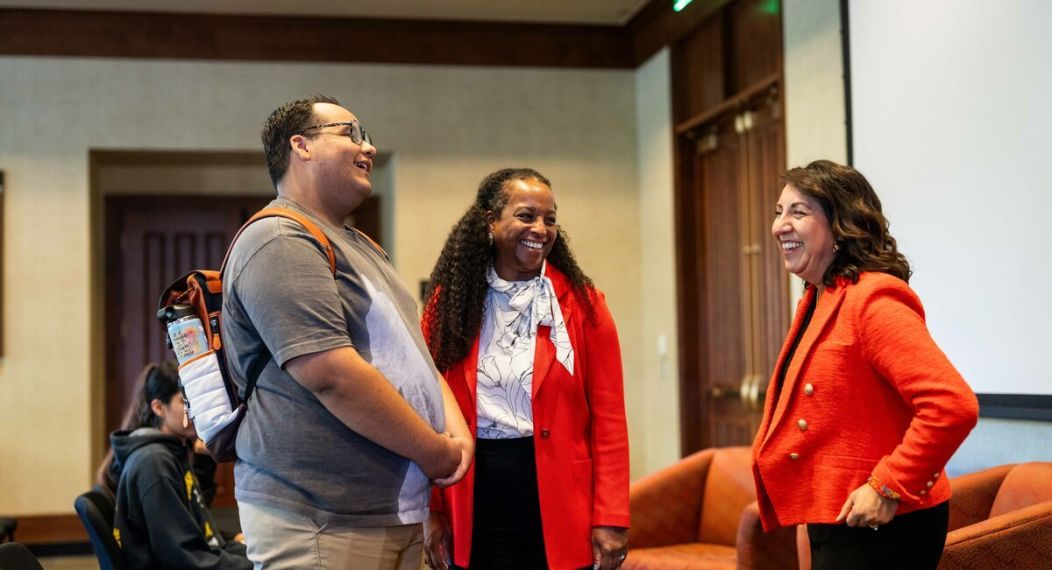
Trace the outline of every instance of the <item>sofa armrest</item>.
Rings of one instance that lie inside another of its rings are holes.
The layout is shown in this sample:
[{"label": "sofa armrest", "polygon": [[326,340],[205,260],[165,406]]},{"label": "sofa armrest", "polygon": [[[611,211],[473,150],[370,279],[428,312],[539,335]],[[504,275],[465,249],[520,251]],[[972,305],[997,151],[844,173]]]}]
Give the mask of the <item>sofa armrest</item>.
[{"label": "sofa armrest", "polygon": [[1052,568],[1052,500],[1020,509],[950,532],[947,537],[947,544],[938,568],[942,570],[989,568]]},{"label": "sofa armrest", "polygon": [[949,529],[953,530],[975,524],[988,518],[993,504],[1003,480],[1014,465],[1003,465],[950,479],[952,497],[950,504],[950,512]]},{"label": "sofa armrest", "polygon": [[737,566],[739,570],[765,569],[779,570],[783,569],[788,570],[795,569],[798,565],[795,526],[778,528],[769,533],[763,531],[757,502],[753,501],[742,512],[737,535]]},{"label": "sofa armrest", "polygon": [[710,449],[693,454],[674,464],[639,480],[631,485],[630,496],[631,527],[629,544],[631,548],[638,548],[697,542],[704,488],[714,451]]}]

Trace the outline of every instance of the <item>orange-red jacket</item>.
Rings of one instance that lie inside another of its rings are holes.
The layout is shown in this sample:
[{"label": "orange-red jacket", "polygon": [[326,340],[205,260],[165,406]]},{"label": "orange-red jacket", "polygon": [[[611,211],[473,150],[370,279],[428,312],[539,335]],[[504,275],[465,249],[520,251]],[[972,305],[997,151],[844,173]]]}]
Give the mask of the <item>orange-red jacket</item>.
[{"label": "orange-red jacket", "polygon": [[[591,531],[594,526],[629,527],[629,459],[620,350],[616,330],[601,291],[591,291],[597,322],[589,323],[585,308],[578,304],[564,275],[548,263],[545,274],[552,280],[575,353],[575,371],[573,376],[556,360],[554,347],[549,338],[549,327],[540,326],[536,335],[532,401],[535,451],[540,508],[547,559],[551,568],[581,568],[592,564]],[[472,539],[474,464],[460,483],[432,493],[431,510],[447,513],[452,527],[454,564],[468,567]],[[476,384],[479,341],[477,336],[469,355],[444,374],[473,435],[477,428]]]},{"label": "orange-red jacket", "polygon": [[896,515],[933,506],[950,499],[950,490],[943,467],[977,422],[978,405],[975,395],[933,340],[925,325],[923,308],[916,294],[902,280],[883,273],[863,273],[855,285],[843,278],[820,294],[811,322],[804,333],[779,390],[775,383],[792,339],[797,335],[807,306],[817,291],[808,286],[780,355],[767,396],[763,420],[753,445],[753,470],[764,529],[796,524],[834,522],[850,492],[869,481],[884,495],[901,499]]}]

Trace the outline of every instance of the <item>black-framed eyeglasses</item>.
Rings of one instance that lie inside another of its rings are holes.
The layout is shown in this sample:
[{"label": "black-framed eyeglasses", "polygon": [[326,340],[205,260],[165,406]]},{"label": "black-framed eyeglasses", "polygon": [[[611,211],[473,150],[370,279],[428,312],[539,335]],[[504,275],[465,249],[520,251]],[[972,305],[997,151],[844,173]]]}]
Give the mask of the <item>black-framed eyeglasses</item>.
[{"label": "black-framed eyeglasses", "polygon": [[356,144],[362,145],[363,141],[373,145],[371,136],[361,125],[358,121],[350,121],[348,122],[335,122],[309,126],[303,129],[300,134],[304,134],[312,130],[330,127],[349,127],[349,132],[345,133],[329,133],[336,134],[340,136],[348,136]]}]

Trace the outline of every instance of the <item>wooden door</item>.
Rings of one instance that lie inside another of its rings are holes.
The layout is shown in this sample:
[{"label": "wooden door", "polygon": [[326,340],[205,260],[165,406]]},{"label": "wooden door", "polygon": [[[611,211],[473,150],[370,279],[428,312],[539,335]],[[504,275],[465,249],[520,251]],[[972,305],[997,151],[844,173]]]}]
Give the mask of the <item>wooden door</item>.
[{"label": "wooden door", "polygon": [[679,256],[683,299],[683,347],[693,346],[684,359],[683,404],[683,453],[708,447],[749,444],[759,425],[766,385],[788,324],[786,283],[780,253],[768,231],[780,187],[778,177],[784,169],[784,135],[777,91],[772,89],[684,135],[680,142],[683,185],[691,191],[680,199],[680,239],[690,244]]},{"label": "wooden door", "polygon": [[702,331],[699,368],[704,379],[700,404],[703,410],[701,429],[702,447],[732,445],[748,437],[748,416],[738,395],[747,369],[748,338],[751,324],[747,317],[751,300],[744,289],[750,267],[742,255],[743,224],[748,195],[741,191],[745,182],[743,161],[747,158],[744,142],[734,128],[736,115],[728,115],[706,128],[707,133],[695,147],[695,171],[694,191],[702,203],[702,223],[699,234],[703,255],[700,260],[700,291],[704,307],[700,324]]}]

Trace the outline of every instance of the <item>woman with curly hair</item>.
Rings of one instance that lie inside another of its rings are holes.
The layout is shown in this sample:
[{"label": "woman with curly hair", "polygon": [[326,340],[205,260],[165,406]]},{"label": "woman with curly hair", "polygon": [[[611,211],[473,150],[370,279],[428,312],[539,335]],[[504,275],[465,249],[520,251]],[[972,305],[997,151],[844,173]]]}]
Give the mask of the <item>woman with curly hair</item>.
[{"label": "woman with curly hair", "polygon": [[753,445],[753,470],[764,529],[806,523],[813,569],[878,568],[936,568],[947,534],[950,487],[943,467],[977,422],[978,405],[974,394],[928,333],[921,301],[907,284],[912,271],[897,247],[875,191],[857,170],[822,159],[784,174],[786,183],[775,209],[772,234],[782,250],[786,269],[806,281],[806,289],[779,358],[768,391],[763,419]]},{"label": "woman with curly hair", "polygon": [[425,554],[432,568],[534,569],[541,568],[619,568],[627,550],[629,464],[619,342],[604,296],[578,266],[556,219],[556,204],[549,180],[532,169],[504,169],[484,178],[473,204],[452,229],[433,272],[424,317],[425,338],[438,368],[443,372],[477,441],[474,463],[460,483],[433,493]]}]

